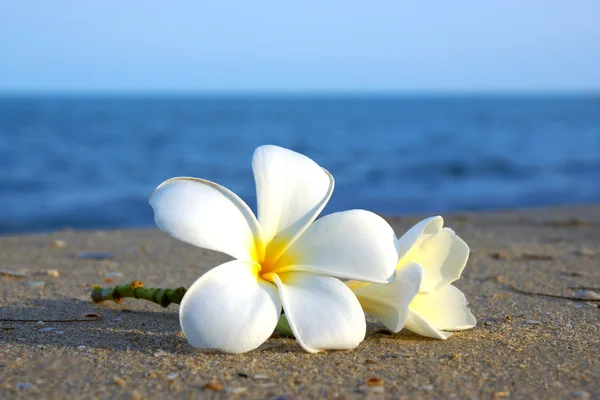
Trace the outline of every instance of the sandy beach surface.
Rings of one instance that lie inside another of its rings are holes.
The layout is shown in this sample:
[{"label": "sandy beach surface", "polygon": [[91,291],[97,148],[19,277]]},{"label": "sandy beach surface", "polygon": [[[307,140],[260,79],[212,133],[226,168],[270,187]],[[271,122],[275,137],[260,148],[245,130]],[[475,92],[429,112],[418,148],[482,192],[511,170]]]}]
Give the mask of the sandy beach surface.
[{"label": "sandy beach surface", "polygon": [[[187,286],[210,268],[229,258],[179,242],[156,230],[125,230],[86,232],[65,230],[49,234],[0,237],[0,362],[0,398],[75,398],[164,399],[175,398],[294,399],[317,398],[445,398],[469,399],[514,398],[600,399],[600,303],[535,296],[516,292],[510,285],[526,290],[566,296],[582,295],[576,287],[600,287],[600,204],[519,211],[451,214],[444,219],[471,246],[470,260],[457,286],[464,291],[479,322],[473,330],[460,332],[445,341],[431,340],[404,331],[394,335],[370,319],[366,340],[356,350],[308,354],[293,339],[271,338],[258,350],[239,355],[192,348],[181,335],[176,304],[165,309],[146,301],[127,299],[119,305],[112,302],[95,305],[89,297],[92,284],[111,286],[139,279],[149,286]],[[423,216],[387,218],[400,235]],[[14,322],[5,319],[54,320],[82,319],[88,314],[98,314],[102,320],[82,322]],[[86,253],[107,253],[108,258],[99,260],[79,256]]]}]

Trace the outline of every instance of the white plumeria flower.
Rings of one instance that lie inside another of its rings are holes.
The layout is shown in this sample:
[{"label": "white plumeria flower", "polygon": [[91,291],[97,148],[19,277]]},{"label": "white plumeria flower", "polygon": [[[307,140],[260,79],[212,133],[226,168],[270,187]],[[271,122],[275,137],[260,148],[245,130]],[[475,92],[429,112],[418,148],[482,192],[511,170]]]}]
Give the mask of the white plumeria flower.
[{"label": "white plumeria flower", "polygon": [[414,226],[395,242],[399,257],[394,281],[389,285],[374,284],[357,281],[346,282],[356,295],[365,311],[376,317],[390,330],[398,332],[404,327],[420,335],[440,339],[447,339],[451,335],[450,331],[455,331],[469,329],[475,326],[476,320],[467,306],[468,304],[462,292],[450,283],[458,279],[466,265],[469,254],[469,246],[449,228],[443,228],[443,217],[437,216],[423,220]]},{"label": "white plumeria flower", "polygon": [[180,306],[180,323],[186,338],[193,346],[201,348],[216,348],[238,354],[256,348],[272,335],[283,308],[296,339],[306,351],[315,352],[326,349],[352,349],[364,339],[366,328],[365,317],[357,298],[339,278],[385,283],[392,277],[397,260],[393,230],[380,216],[363,210],[354,210],[331,214],[313,222],[331,196],[334,185],[333,177],[309,158],[289,150],[269,145],[256,148],[252,162],[257,191],[258,219],[238,196],[216,183],[194,178],[174,178],[161,183],[150,198],[157,226],[175,238],[204,248],[226,253],[236,259],[212,269],[200,277],[187,291]]}]

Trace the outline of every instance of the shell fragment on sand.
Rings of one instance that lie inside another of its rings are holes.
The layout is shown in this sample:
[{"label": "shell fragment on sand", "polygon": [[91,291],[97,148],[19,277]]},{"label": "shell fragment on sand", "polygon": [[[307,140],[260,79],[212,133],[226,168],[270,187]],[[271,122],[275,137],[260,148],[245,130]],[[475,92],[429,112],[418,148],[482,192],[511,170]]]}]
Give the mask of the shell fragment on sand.
[{"label": "shell fragment on sand", "polygon": [[600,294],[594,291],[590,290],[579,290],[575,295],[575,297],[586,300],[600,300]]},{"label": "shell fragment on sand", "polygon": [[17,278],[22,278],[27,276],[26,274],[18,271],[3,269],[4,270],[0,270],[0,275]]}]

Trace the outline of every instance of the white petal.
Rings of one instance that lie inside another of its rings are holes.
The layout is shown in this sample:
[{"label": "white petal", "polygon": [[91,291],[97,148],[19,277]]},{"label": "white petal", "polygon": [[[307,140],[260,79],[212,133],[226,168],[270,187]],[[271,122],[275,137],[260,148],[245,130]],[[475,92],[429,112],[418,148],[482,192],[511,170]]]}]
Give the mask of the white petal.
[{"label": "white petal", "polygon": [[385,220],[374,213],[363,210],[352,210],[328,215],[314,222],[282,256],[277,265],[289,271],[308,271],[326,275],[372,282],[387,283],[393,274],[397,263],[397,255],[394,243],[394,231]]},{"label": "white petal", "polygon": [[449,228],[444,228],[437,233],[432,235],[426,235],[420,243],[418,250],[414,252],[411,251],[410,260],[421,264],[425,270],[425,278],[422,284],[421,291],[428,292],[438,290],[459,279],[462,272],[466,265],[469,254],[469,246]]},{"label": "white petal", "polygon": [[159,185],[149,199],[150,204],[154,210],[156,223],[159,228],[177,239],[200,247],[225,253],[242,260],[249,261],[258,259],[261,255],[255,253],[263,251],[259,226],[254,215],[247,205],[231,191],[215,183],[195,178],[172,178]]},{"label": "white petal", "polygon": [[417,312],[433,326],[441,330],[447,330],[452,331],[469,329],[475,326],[476,322],[475,318],[467,306],[468,304],[464,295],[459,289],[452,285],[448,285],[441,289],[430,293],[422,293],[417,295],[409,307]]},{"label": "white petal", "polygon": [[212,269],[199,278],[188,290],[184,296],[180,308],[180,323],[185,336],[192,346],[202,348],[214,348],[234,353],[245,352],[256,348],[269,338],[277,323],[281,310],[281,305],[276,286],[257,278],[256,272],[258,268],[257,264],[234,260]]},{"label": "white petal", "polygon": [[282,273],[273,275],[278,287],[285,314],[293,334],[303,348],[310,353],[328,349],[353,349],[364,339],[366,331],[366,323],[364,314],[358,301],[350,289],[342,282],[335,278],[299,272]]},{"label": "white petal", "polygon": [[389,329],[394,332],[399,332],[404,326],[408,317],[409,305],[419,290],[420,285],[423,278],[423,268],[418,264],[412,264],[407,265],[396,271],[394,280],[388,284],[368,284],[356,287],[353,281],[345,282],[351,289],[354,287],[353,291],[357,297],[364,311],[375,317],[385,325]]},{"label": "white petal", "polygon": [[442,229],[443,225],[443,218],[440,216],[435,216],[422,220],[411,228],[396,241],[396,247],[399,260],[406,256],[409,252],[419,241],[422,235],[427,234],[427,235],[436,233]]},{"label": "white petal", "polygon": [[272,145],[259,146],[255,151],[252,162],[255,180],[256,180],[258,220],[262,229],[263,237],[267,246],[267,253],[272,257],[278,257],[316,218],[328,201],[332,193],[334,185],[333,177],[325,170],[309,158],[293,151]]},{"label": "white petal", "polygon": [[406,323],[405,328],[409,330],[422,336],[445,340],[452,335],[450,332],[444,332],[439,330],[430,323],[417,312],[409,308],[409,314]]}]

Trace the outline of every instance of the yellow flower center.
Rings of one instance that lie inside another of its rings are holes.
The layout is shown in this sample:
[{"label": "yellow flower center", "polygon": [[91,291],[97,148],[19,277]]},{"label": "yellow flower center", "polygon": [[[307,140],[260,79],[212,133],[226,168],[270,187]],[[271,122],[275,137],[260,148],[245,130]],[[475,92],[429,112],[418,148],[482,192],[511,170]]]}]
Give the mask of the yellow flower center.
[{"label": "yellow flower center", "polygon": [[266,246],[265,255],[261,261],[258,256],[255,256],[253,261],[257,263],[257,268],[256,272],[257,278],[274,283],[273,275],[289,264],[289,258],[285,256],[285,251],[289,244],[285,241],[279,241],[277,242],[273,242]]}]

